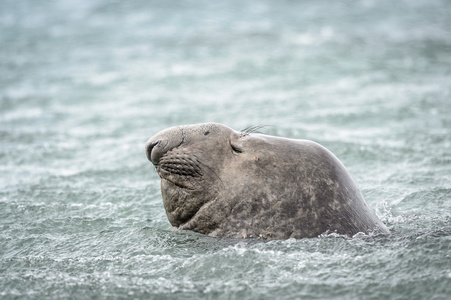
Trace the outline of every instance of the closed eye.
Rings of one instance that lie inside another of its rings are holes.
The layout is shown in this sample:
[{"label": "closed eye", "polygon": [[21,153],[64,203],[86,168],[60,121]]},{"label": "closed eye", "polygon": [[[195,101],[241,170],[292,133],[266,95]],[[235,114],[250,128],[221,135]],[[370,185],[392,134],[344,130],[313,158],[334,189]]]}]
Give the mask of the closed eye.
[{"label": "closed eye", "polygon": [[243,153],[243,150],[237,147],[232,144],[230,144],[232,149],[235,153]]}]

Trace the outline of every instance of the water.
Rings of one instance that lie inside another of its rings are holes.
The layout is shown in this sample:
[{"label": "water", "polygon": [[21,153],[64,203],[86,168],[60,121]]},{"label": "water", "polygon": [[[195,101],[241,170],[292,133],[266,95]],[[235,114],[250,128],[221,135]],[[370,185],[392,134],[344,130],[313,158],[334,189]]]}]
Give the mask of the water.
[{"label": "water", "polygon": [[[451,294],[451,7],[450,1],[208,1],[24,1],[2,0],[0,8],[0,299],[128,298],[163,299],[448,299]],[[267,134],[315,140],[329,148],[346,164],[369,204],[393,233],[387,236],[345,238],[330,236],[311,239],[263,242],[248,240],[215,239],[191,232],[171,232],[163,209],[158,177],[145,157],[144,144],[150,136],[171,125],[218,121],[238,130],[251,125],[274,125],[263,130]]]}]

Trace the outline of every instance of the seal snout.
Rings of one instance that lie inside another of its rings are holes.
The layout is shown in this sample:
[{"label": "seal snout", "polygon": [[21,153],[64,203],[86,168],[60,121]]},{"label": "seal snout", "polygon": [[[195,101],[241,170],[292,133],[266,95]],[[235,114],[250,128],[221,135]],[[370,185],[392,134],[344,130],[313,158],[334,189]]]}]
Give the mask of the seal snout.
[{"label": "seal snout", "polygon": [[157,140],[155,141],[149,140],[146,144],[146,153],[147,159],[153,163],[155,165],[159,164],[158,163],[158,160],[154,152],[154,156],[152,160],[152,151],[153,150],[161,144],[161,140]]}]

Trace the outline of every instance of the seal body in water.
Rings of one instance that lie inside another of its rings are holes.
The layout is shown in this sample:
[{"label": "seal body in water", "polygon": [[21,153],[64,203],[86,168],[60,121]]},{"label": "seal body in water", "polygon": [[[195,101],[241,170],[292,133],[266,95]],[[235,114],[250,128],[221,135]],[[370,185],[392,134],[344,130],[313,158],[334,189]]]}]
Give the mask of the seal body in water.
[{"label": "seal body in water", "polygon": [[337,233],[351,236],[357,233],[385,233],[389,231],[368,206],[352,178],[340,161],[328,150],[315,142],[277,137],[251,132],[239,132],[218,123],[207,123],[173,127],[162,131],[150,138],[146,145],[147,158],[153,163],[161,179],[161,188],[165,210],[170,223],[177,229],[190,230],[214,237],[278,239],[316,237],[324,233]]}]

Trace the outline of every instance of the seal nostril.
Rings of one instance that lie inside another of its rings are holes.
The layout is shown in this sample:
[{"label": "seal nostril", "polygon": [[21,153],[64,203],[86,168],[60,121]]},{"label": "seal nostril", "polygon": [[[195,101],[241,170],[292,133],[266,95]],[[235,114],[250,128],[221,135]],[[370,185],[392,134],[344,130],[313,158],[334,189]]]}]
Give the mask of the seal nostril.
[{"label": "seal nostril", "polygon": [[146,150],[147,150],[146,152],[148,160],[151,161],[151,153],[155,146],[158,146],[161,142],[161,140],[160,140],[153,142],[149,144],[148,145]]}]

